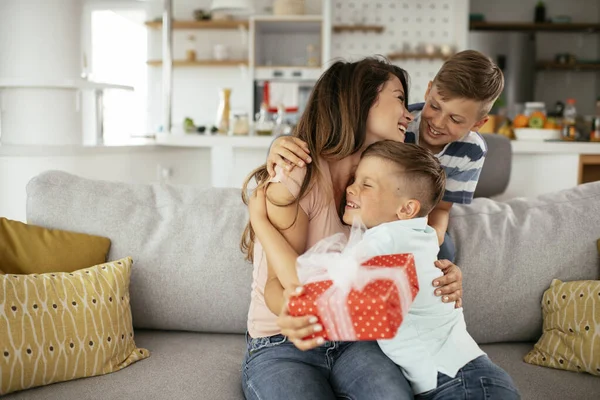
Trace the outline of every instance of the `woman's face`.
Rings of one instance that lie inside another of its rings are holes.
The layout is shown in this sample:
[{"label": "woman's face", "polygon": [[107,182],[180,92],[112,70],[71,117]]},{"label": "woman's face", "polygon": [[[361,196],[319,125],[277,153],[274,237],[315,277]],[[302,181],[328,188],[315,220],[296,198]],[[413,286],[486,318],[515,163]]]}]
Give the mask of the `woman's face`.
[{"label": "woman's face", "polygon": [[404,142],[406,130],[410,121],[412,120],[412,116],[406,108],[405,99],[405,93],[401,82],[398,77],[392,76],[383,86],[380,91],[377,99],[371,108],[367,120],[365,146],[383,140],[392,140],[400,142]]}]

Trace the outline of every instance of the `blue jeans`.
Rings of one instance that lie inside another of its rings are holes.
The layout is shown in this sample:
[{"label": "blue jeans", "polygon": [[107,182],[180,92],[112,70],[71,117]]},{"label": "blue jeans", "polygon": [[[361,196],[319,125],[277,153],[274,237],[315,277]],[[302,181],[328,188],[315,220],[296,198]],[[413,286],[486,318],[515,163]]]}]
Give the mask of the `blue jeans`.
[{"label": "blue jeans", "polygon": [[440,250],[438,254],[438,260],[446,259],[454,263],[456,253],[455,246],[451,238],[446,231],[444,241],[440,247]]},{"label": "blue jeans", "polygon": [[477,358],[469,363],[459,370],[455,378],[451,378],[438,372],[438,379],[437,388],[427,392],[417,395],[415,400],[479,400],[483,399],[498,400],[516,400],[521,398],[517,389],[510,376],[502,369],[493,363],[486,355]]},{"label": "blue jeans", "polygon": [[242,367],[242,382],[244,394],[247,400],[317,400],[326,399],[331,400],[342,399],[397,400],[414,399],[410,386],[398,367],[383,354],[376,342],[326,342],[320,347],[304,352],[298,349],[282,335],[260,338],[248,338],[247,352]]}]

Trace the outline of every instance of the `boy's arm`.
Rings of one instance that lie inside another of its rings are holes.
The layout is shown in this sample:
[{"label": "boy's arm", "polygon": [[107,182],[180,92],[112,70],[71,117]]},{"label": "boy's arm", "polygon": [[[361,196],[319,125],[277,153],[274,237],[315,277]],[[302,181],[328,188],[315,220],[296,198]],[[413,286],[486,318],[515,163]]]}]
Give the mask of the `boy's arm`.
[{"label": "boy's arm", "polygon": [[450,210],[453,204],[452,202],[444,201],[442,200],[430,213],[428,217],[428,225],[435,229],[437,234],[438,240],[440,246],[443,244],[448,225]]}]

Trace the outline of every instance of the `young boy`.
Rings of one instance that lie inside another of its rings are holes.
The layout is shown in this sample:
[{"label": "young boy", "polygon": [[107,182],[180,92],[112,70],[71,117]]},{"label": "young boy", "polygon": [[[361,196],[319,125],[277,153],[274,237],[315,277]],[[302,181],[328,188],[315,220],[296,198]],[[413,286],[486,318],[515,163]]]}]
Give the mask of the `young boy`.
[{"label": "young boy", "polygon": [[[438,205],[447,188],[444,170],[434,155],[422,147],[390,141],[381,141],[370,146],[364,151],[356,172],[354,182],[346,189],[346,205],[343,222],[350,224],[359,217],[368,229],[359,245],[359,252],[371,257],[379,255],[405,253],[413,253],[420,287],[427,287],[430,282],[443,274],[434,266],[439,248],[436,231],[428,225],[428,216]],[[443,391],[444,398],[466,398],[468,389],[470,398],[486,398],[507,400],[520,398],[518,392],[509,375],[489,359],[467,332],[462,309],[455,309],[453,304],[444,304],[430,292],[426,290],[418,293],[394,339],[377,341],[383,352],[399,366],[410,383],[417,398],[435,398]]]},{"label": "young boy", "polygon": [[[440,248],[439,259],[454,260],[454,246],[446,232],[448,224],[450,209],[454,203],[467,204],[471,202],[485,158],[487,147],[484,140],[477,132],[488,120],[488,113],[505,86],[502,72],[488,57],[476,51],[468,50],[456,54],[444,63],[432,82],[429,83],[425,96],[425,102],[407,107],[415,118],[409,126],[406,136],[406,143],[415,143],[434,152],[447,174],[447,182],[442,200],[429,216],[429,223],[436,231]],[[290,162],[301,167],[310,160],[305,145],[296,138],[285,137],[276,139],[271,149],[267,163],[271,172],[276,164],[285,167]]]},{"label": "young boy", "polygon": [[[435,230],[428,225],[428,215],[437,205],[444,193],[446,184],[445,173],[437,158],[428,150],[414,144],[406,144],[387,140],[372,144],[363,152],[352,183],[346,188],[346,204],[343,217],[345,223],[351,225],[355,218],[359,218],[367,229],[356,250],[359,254],[369,257],[388,254],[413,253],[420,288],[427,288],[431,281],[443,274],[434,264],[439,250],[438,238]],[[467,332],[462,309],[455,309],[454,304],[442,303],[430,290],[420,290],[394,339],[377,341],[383,352],[400,367],[413,389],[416,399],[435,398],[443,392],[444,398],[466,398],[468,389],[469,398],[486,398],[502,400],[520,399],[519,394],[509,375],[490,360]],[[265,210],[262,222],[256,225],[257,234],[268,221]],[[257,198],[257,204],[263,204],[264,198]]]}]

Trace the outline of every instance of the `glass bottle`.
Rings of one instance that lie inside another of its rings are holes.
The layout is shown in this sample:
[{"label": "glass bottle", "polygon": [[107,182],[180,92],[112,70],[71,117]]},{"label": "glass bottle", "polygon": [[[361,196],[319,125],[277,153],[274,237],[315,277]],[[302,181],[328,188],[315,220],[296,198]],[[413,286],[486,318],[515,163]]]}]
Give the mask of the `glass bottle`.
[{"label": "glass bottle", "polygon": [[596,111],[593,120],[592,130],[590,134],[590,141],[596,142],[600,142],[600,98],[599,96],[596,102]]},{"label": "glass bottle", "polygon": [[272,135],[273,131],[273,122],[269,116],[267,103],[263,102],[260,108],[260,112],[256,116],[257,120],[255,126],[256,134],[260,136],[268,136]]},{"label": "glass bottle", "polygon": [[186,60],[189,61],[195,61],[196,59],[195,36],[190,34],[187,38],[186,45]]},{"label": "glass bottle", "polygon": [[575,99],[570,98],[565,102],[567,103],[564,110],[563,115],[562,140],[573,141],[577,139],[578,135],[577,129],[576,125],[577,113],[575,105],[576,103]]},{"label": "glass bottle", "polygon": [[230,118],[230,102],[231,88],[221,88],[220,99],[216,122],[216,126],[220,134],[226,134],[229,132]]}]

